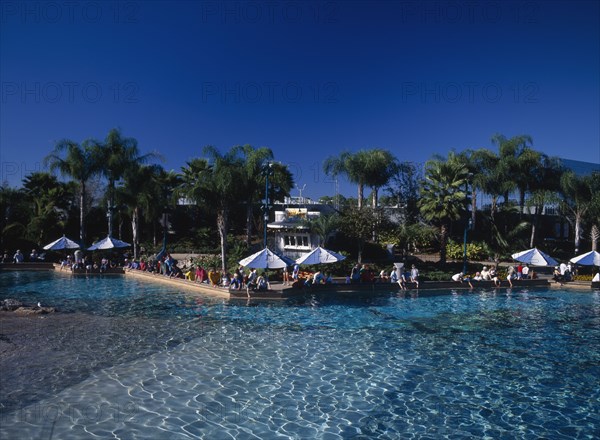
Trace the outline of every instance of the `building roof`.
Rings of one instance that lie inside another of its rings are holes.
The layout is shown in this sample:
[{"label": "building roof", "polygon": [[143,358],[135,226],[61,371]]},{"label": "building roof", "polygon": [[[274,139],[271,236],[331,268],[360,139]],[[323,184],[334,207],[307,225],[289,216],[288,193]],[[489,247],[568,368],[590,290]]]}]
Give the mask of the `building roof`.
[{"label": "building roof", "polygon": [[560,158],[560,164],[564,167],[572,171],[576,174],[580,176],[590,175],[595,172],[600,172],[600,163],[587,162]]}]

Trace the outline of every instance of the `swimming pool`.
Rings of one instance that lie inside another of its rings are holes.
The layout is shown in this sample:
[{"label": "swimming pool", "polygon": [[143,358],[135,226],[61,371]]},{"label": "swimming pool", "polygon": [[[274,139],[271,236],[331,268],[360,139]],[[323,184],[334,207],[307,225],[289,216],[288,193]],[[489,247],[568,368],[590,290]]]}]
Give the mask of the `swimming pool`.
[{"label": "swimming pool", "polygon": [[222,439],[475,438],[597,438],[600,433],[600,293],[530,290],[419,293],[419,297],[389,292],[369,297],[336,299],[319,297],[283,302],[246,303],[170,291],[168,287],[117,277],[63,277],[50,273],[0,272],[0,291],[5,296],[59,307],[63,312],[39,321],[34,343],[44,357],[35,364],[36,353],[22,352],[2,360],[0,402],[3,406],[0,438],[117,438]]}]

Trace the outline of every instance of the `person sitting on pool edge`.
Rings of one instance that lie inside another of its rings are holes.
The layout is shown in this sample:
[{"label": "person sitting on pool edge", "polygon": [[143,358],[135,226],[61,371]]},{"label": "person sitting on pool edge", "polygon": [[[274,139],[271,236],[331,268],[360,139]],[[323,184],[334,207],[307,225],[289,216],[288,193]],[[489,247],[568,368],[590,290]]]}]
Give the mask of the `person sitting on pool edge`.
[{"label": "person sitting on pool edge", "polygon": [[467,282],[472,290],[473,286],[469,277],[465,277],[463,271],[452,276],[452,280],[460,283]]},{"label": "person sitting on pool edge", "polygon": [[240,275],[236,272],[234,274],[229,287],[230,287],[231,290],[240,290],[242,286],[242,282],[240,278]]},{"label": "person sitting on pool edge", "polygon": [[419,288],[419,281],[418,283],[419,272],[415,265],[413,263],[411,268],[410,275],[410,281],[416,284],[416,288]]}]

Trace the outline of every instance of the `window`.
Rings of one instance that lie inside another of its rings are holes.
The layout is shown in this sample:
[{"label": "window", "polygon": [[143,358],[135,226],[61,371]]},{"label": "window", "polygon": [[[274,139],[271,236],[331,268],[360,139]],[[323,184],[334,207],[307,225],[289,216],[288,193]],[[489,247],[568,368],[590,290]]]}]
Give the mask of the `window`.
[{"label": "window", "polygon": [[284,248],[287,249],[306,249],[306,250],[310,249],[309,238],[308,234],[296,234],[294,235],[284,235],[283,239],[284,243]]}]

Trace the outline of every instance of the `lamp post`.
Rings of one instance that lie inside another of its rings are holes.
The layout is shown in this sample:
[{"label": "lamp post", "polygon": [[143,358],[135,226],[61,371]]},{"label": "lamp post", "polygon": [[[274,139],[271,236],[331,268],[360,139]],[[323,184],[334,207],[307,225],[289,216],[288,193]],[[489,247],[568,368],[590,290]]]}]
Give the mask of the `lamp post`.
[{"label": "lamp post", "polygon": [[263,168],[263,172],[265,176],[265,199],[263,207],[264,217],[264,247],[267,248],[267,225],[269,217],[269,177],[273,172],[273,163],[269,162],[269,163],[265,164]]}]

